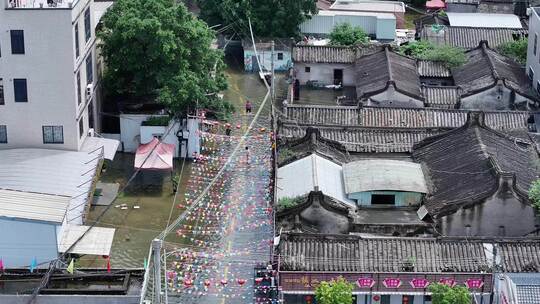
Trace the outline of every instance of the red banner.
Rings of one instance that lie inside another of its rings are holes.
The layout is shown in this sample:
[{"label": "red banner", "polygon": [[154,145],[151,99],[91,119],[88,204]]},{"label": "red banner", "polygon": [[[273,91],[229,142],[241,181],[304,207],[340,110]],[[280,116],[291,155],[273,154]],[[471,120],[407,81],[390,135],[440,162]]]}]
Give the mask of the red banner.
[{"label": "red banner", "polygon": [[383,285],[387,288],[399,288],[401,285],[401,280],[397,278],[385,278],[383,281]]},{"label": "red banner", "polygon": [[410,281],[411,286],[416,289],[425,289],[430,283],[427,279],[421,278],[415,278]]},{"label": "red banner", "polygon": [[375,284],[375,280],[372,278],[358,278],[356,282],[358,287],[361,288],[372,288]]}]

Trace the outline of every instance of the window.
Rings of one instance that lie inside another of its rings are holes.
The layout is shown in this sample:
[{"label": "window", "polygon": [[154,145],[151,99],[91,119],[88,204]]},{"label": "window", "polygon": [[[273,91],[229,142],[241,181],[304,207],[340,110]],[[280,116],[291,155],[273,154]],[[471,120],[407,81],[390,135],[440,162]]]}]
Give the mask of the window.
[{"label": "window", "polygon": [[310,67],[305,67],[305,73],[310,73],[311,70]]},{"label": "window", "polygon": [[80,105],[82,101],[81,86],[80,71],[77,72],[76,81],[77,97],[77,101],[78,105]]},{"label": "window", "polygon": [[82,118],[79,121],[79,133],[80,137],[83,137],[84,131],[84,117],[80,117]]},{"label": "window", "polygon": [[43,126],[43,143],[46,144],[62,144],[64,143],[63,132],[63,126]]},{"label": "window", "polygon": [[277,56],[278,61],[279,60],[283,60],[283,53],[278,53]]},{"label": "window", "polygon": [[0,143],[7,143],[7,126],[5,125],[0,125]]},{"label": "window", "polygon": [[371,204],[374,205],[394,205],[395,203],[395,195],[381,194],[372,194],[371,200]]},{"label": "window", "polygon": [[383,304],[390,304],[390,300],[391,296],[389,295],[381,295],[380,298],[380,303]]},{"label": "window", "polygon": [[0,80],[0,105],[4,105],[5,104],[4,95],[3,79],[1,77]]},{"label": "window", "polygon": [[84,14],[84,19],[85,37],[85,41],[88,42],[91,37],[91,27],[90,12],[90,8],[91,7],[87,8]]},{"label": "window", "polygon": [[86,68],[87,84],[89,84],[93,83],[93,66],[92,53],[90,53],[86,60]]},{"label": "window", "polygon": [[79,30],[78,23],[75,24],[74,32],[75,50],[76,58],[79,58],[80,54],[79,43]]},{"label": "window", "polygon": [[537,43],[538,37],[536,33],[535,32],[534,40],[533,51],[533,55],[536,56],[537,50]]},{"label": "window", "polygon": [[10,32],[11,38],[11,42],[12,54],[25,54],[24,34],[24,30],[11,30]]},{"label": "window", "polygon": [[14,92],[15,102],[28,102],[27,85],[27,80],[25,79],[13,79],[14,88]]}]

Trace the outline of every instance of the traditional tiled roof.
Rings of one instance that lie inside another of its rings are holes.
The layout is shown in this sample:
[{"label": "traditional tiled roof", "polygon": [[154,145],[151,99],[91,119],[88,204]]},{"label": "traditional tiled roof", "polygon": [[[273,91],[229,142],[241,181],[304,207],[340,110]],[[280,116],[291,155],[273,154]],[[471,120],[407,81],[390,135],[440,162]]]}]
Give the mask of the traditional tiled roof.
[{"label": "traditional tiled roof", "polygon": [[425,139],[413,147],[413,157],[415,161],[422,163],[429,178],[432,190],[425,200],[425,207],[432,216],[439,217],[453,212],[465,204],[480,202],[494,194],[499,187],[499,174],[514,174],[515,182],[512,186],[513,190],[521,197],[527,197],[527,193],[530,186],[538,177],[540,170],[537,166],[539,159],[536,149],[530,142],[523,142],[485,126],[483,113],[470,112],[467,122],[464,126],[442,134]]},{"label": "traditional tiled roof", "polygon": [[[317,126],[322,138],[341,143],[349,152],[374,153],[404,153],[411,152],[414,144],[430,136],[436,135],[445,131],[446,129],[437,130],[419,129],[389,128],[372,128],[349,126],[350,127],[326,126]],[[310,126],[291,123],[282,123],[279,128],[279,133],[282,138],[300,138],[305,136],[307,130]]]},{"label": "traditional tiled roof", "polygon": [[428,25],[435,25],[433,24],[440,25],[449,25],[449,21],[447,17],[441,14],[437,11],[429,14],[424,15],[421,17],[414,20],[416,32],[417,37],[425,26]]},{"label": "traditional tiled roof", "polygon": [[[317,126],[321,125],[348,126],[381,127],[424,128],[454,128],[462,126],[466,122],[467,116],[467,111],[463,110],[424,108],[411,109],[407,108],[348,107],[342,106],[303,105],[289,105],[285,111],[286,115],[285,120],[292,121],[302,124]],[[486,124],[492,128],[499,130],[519,129],[523,130],[527,130],[527,121],[530,113],[521,111],[499,111],[497,112],[486,112],[485,118]]]},{"label": "traditional tiled roof", "polygon": [[397,91],[408,96],[421,100],[423,99],[422,92],[420,89],[420,81],[416,66],[416,61],[408,57],[400,55],[390,50],[388,46],[384,50],[368,55],[359,58],[356,62],[355,70],[357,83],[357,97],[362,98],[367,97],[385,91],[390,86],[394,86]]},{"label": "traditional tiled roof", "polygon": [[534,241],[521,240],[519,241],[498,243],[498,253],[502,259],[502,268],[503,272],[515,273],[524,272],[540,272],[540,242]]},{"label": "traditional tiled roof", "polygon": [[452,77],[452,76],[449,69],[442,62],[422,60],[418,60],[417,62],[418,72],[419,76],[424,77]]},{"label": "traditional tiled roof", "polygon": [[316,46],[302,45],[298,45],[293,48],[292,57],[294,62],[315,63],[354,63],[356,57],[356,53],[355,49],[351,47],[333,46]]},{"label": "traditional tiled roof", "polygon": [[428,40],[437,43],[443,43],[451,46],[465,48],[476,48],[480,42],[484,40],[488,42],[491,47],[497,47],[502,44],[514,40],[519,37],[524,37],[528,34],[528,30],[522,29],[494,28],[481,28],[448,26],[444,27],[438,35],[433,33],[430,24],[424,27],[420,36],[422,40]]},{"label": "traditional tiled roof", "polygon": [[470,273],[485,271],[489,269],[491,264],[486,258],[483,243],[427,238],[365,238],[349,235],[330,235],[292,234],[282,234],[278,250],[280,257],[280,271],[327,271],[350,272],[402,272],[407,261],[414,260],[414,272],[442,272],[446,271]]},{"label": "traditional tiled roof", "polygon": [[423,94],[425,98],[425,102],[426,106],[434,108],[450,109],[454,109],[459,102],[459,92],[458,87],[442,86],[422,86]]},{"label": "traditional tiled roof", "polygon": [[530,83],[523,67],[511,59],[501,55],[489,48],[484,41],[476,48],[465,53],[468,59],[465,64],[452,70],[453,77],[456,85],[464,90],[462,97],[474,94],[492,87],[496,85],[498,81],[502,81],[506,87],[520,94],[535,99],[539,98],[532,93],[532,89]]}]

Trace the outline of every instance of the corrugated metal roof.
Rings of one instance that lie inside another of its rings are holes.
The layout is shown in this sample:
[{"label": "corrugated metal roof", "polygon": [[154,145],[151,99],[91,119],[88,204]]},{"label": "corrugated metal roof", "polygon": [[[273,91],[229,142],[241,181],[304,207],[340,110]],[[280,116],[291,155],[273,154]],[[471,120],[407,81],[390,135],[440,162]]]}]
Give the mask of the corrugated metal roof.
[{"label": "corrugated metal roof", "polygon": [[421,35],[421,39],[430,41],[434,43],[444,43],[454,47],[471,48],[476,48],[482,40],[488,41],[490,47],[495,48],[506,42],[514,41],[514,36],[519,37],[526,37],[528,30],[524,29],[500,28],[493,28],[479,27],[475,28],[471,27],[460,27],[454,26],[446,27],[438,33],[434,32],[430,25],[426,25],[423,29]]},{"label": "corrugated metal roof", "polygon": [[346,197],[343,186],[342,166],[315,154],[311,155],[286,165],[278,169],[277,178],[278,198],[282,198],[287,197],[292,198],[308,194],[312,191],[316,190],[316,187],[326,195],[344,203],[355,204]]},{"label": "corrugated metal roof", "polygon": [[71,197],[67,196],[50,195],[46,194],[0,189],[0,217],[36,220],[57,223],[62,223],[71,199]]},{"label": "corrugated metal roof", "polygon": [[518,16],[511,14],[499,14],[477,13],[454,13],[448,12],[447,15],[451,26],[477,27],[492,28],[510,28],[521,29],[522,25],[520,21]]},{"label": "corrugated metal roof", "polygon": [[[110,255],[112,243],[113,241],[115,230],[114,228],[92,227],[90,231],[68,252],[76,254],[101,255]],[[90,228],[90,226],[70,225],[66,225],[63,230],[58,247],[59,252],[64,253]]]},{"label": "corrugated metal roof", "polygon": [[41,149],[9,149],[0,151],[0,188],[14,190],[72,197],[67,217],[67,222],[82,223],[83,216],[88,198],[100,159],[100,151],[92,153]]},{"label": "corrugated metal roof", "polygon": [[348,0],[350,1],[336,1],[330,8],[330,10],[356,11],[372,11],[394,13],[405,13],[405,6],[403,2],[391,1],[370,1],[368,0],[354,1]]},{"label": "corrugated metal roof", "polygon": [[425,180],[420,164],[404,161],[381,159],[371,159],[367,160],[362,160],[349,163],[343,165],[343,173],[345,185],[345,192],[348,194],[360,192],[382,190],[427,193],[427,188]]}]

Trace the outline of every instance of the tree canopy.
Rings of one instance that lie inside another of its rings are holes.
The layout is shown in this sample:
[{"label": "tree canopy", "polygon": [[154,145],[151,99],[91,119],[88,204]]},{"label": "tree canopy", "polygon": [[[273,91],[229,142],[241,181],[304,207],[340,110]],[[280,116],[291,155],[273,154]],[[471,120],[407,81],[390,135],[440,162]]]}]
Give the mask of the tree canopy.
[{"label": "tree canopy", "polygon": [[220,25],[227,28],[229,32],[236,32],[241,35],[249,36],[249,32],[248,16],[251,20],[254,33],[257,37],[277,37],[282,38],[297,37],[299,33],[299,25],[313,14],[317,13],[316,1],[310,0],[201,0],[197,0],[201,11],[201,18],[211,25]]},{"label": "tree canopy", "polygon": [[399,47],[398,52],[404,55],[423,60],[435,61],[439,61],[449,68],[460,66],[466,62],[465,52],[463,49],[445,45],[435,45],[426,41],[415,41]]},{"label": "tree canopy", "polygon": [[507,42],[501,45],[497,48],[500,53],[504,55],[512,58],[516,61],[521,64],[526,64],[527,59],[527,55],[528,41],[525,37],[521,39]]},{"label": "tree canopy", "polygon": [[460,286],[450,287],[444,284],[435,283],[429,286],[429,290],[432,294],[432,304],[471,304],[472,302],[471,296],[469,291],[465,286]]},{"label": "tree canopy", "polygon": [[164,104],[173,114],[178,115],[185,113],[199,102],[200,107],[206,107],[217,111],[230,109],[229,105],[216,98],[216,93],[226,88],[225,68],[222,52],[211,48],[215,33],[204,23],[188,12],[184,5],[172,0],[118,0],[104,16],[102,29],[97,33],[101,41],[101,49],[106,65],[104,76],[105,87],[110,96],[151,97]]},{"label": "tree canopy", "polygon": [[323,282],[316,288],[315,295],[317,303],[324,304],[353,304],[353,297],[352,293],[353,289],[353,284],[347,281],[342,277],[340,277],[335,280],[328,282]]},{"label": "tree canopy", "polygon": [[335,26],[330,34],[330,44],[336,46],[351,46],[355,45],[362,44],[369,42],[369,37],[362,28],[358,27],[353,27],[350,23],[342,23]]},{"label": "tree canopy", "polygon": [[532,202],[533,206],[537,209],[540,209],[540,179],[537,179],[537,180],[533,182],[529,190],[528,194],[529,198]]}]

